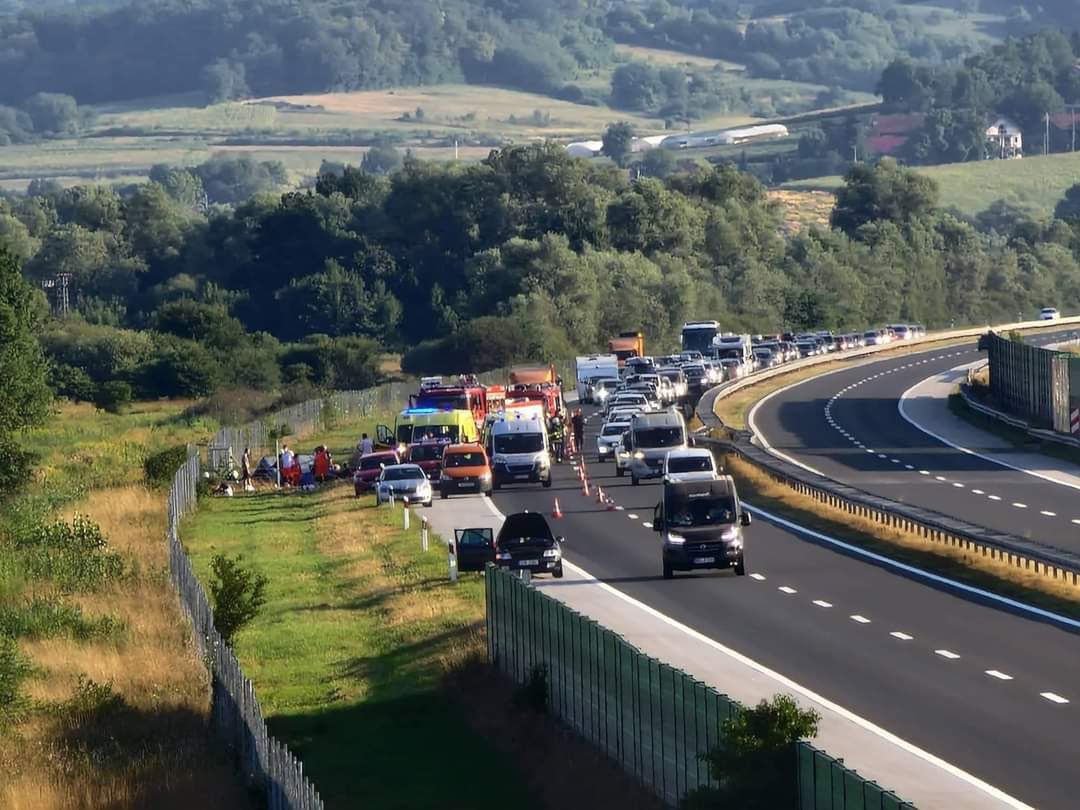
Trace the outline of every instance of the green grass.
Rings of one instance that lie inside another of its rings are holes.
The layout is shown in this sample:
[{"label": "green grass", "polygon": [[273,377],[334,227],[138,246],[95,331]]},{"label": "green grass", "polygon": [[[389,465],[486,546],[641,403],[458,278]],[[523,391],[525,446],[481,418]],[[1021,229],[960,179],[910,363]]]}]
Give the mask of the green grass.
[{"label": "green grass", "polygon": [[739,63],[671,50],[635,45],[617,43],[614,48],[616,54],[632,60],[648,62],[660,67],[687,65],[711,70],[717,68],[727,71],[740,72],[745,70],[745,66]]},{"label": "green grass", "polygon": [[200,576],[207,577],[213,553],[239,554],[269,577],[268,602],[259,616],[237,637],[237,655],[254,683],[272,732],[298,753],[329,807],[490,808],[535,806],[512,762],[470,727],[461,707],[447,698],[441,682],[447,669],[482,650],[483,584],[479,575],[465,575],[455,587],[446,581],[446,559],[436,541],[427,555],[420,554],[417,532],[400,530],[401,510],[375,509],[371,499],[354,500],[350,487],[339,485],[311,494],[272,492],[232,499],[207,499],[181,531]]},{"label": "green grass", "polygon": [[[968,215],[973,215],[988,208],[995,200],[1004,199],[1037,215],[1049,216],[1068,188],[1080,181],[1080,152],[1002,161],[978,161],[917,168],[918,172],[937,181],[940,189],[940,203],[943,208],[955,208]],[[835,190],[844,184],[842,177],[832,176],[796,181],[784,184],[780,188],[795,190]]]}]

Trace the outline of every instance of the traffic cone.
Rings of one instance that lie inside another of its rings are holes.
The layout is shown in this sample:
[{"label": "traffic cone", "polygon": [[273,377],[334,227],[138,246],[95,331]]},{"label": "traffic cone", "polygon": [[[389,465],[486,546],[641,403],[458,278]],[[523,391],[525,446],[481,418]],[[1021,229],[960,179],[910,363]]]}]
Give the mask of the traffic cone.
[{"label": "traffic cone", "polygon": [[588,479],[584,478],[582,482],[583,490],[582,492],[583,496],[588,497],[590,494]]},{"label": "traffic cone", "polygon": [[560,507],[558,498],[556,497],[554,500],[554,506],[552,514],[552,517],[556,519],[560,519],[564,517]]},{"label": "traffic cone", "polygon": [[598,486],[596,490],[596,502],[603,505],[606,501],[606,497],[603,491],[602,487]]}]

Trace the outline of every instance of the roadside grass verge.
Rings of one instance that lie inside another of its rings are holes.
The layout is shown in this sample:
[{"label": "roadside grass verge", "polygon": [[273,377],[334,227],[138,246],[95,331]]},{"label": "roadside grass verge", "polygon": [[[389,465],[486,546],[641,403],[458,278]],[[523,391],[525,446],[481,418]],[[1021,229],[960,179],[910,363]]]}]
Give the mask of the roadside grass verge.
[{"label": "roadside grass verge", "polygon": [[[238,555],[269,578],[268,601],[261,614],[236,637],[236,653],[255,686],[272,732],[296,753],[329,806],[496,808],[504,806],[537,807],[513,763],[470,727],[461,708],[445,698],[441,685],[447,672],[483,652],[483,581],[479,575],[463,576],[455,587],[448,582],[445,555],[436,541],[427,555],[420,554],[418,530],[403,532],[401,509],[375,508],[373,498],[354,499],[350,487],[329,486],[312,493],[270,491],[240,498],[207,499],[180,532],[201,577],[207,582],[214,554]],[[478,768],[482,779],[462,778]]]},{"label": "roadside grass verge", "polygon": [[725,470],[735,478],[741,497],[754,505],[790,520],[805,528],[812,529],[876,553],[971,585],[1075,618],[1080,618],[1080,589],[976,553],[934,542],[917,534],[881,525],[870,519],[854,515],[796,492],[772,478],[764,471],[733,453],[728,453],[723,459]]},{"label": "roadside grass verge", "polygon": [[1075,464],[1080,466],[1080,449],[1048,441],[1042,441],[1026,432],[970,408],[958,393],[949,395],[948,403],[949,411],[972,426],[1004,440],[1013,446]]},{"label": "roadside grass verge", "polygon": [[[208,674],[194,647],[167,574],[165,493],[142,486],[143,457],[168,445],[205,436],[206,422],[178,419],[184,403],[136,403],[127,414],[106,414],[85,405],[64,405],[46,425],[30,434],[30,446],[42,456],[37,476],[26,492],[4,506],[0,520],[0,671],[11,673],[11,662],[19,663],[17,679],[3,679],[4,697],[17,712],[0,711],[13,722],[0,724],[0,806],[22,810],[85,808],[247,808],[248,798],[207,731],[210,705]],[[34,537],[34,526],[60,520],[85,529],[87,539],[104,538],[105,546],[83,545],[79,535],[53,531],[45,548]]]}]

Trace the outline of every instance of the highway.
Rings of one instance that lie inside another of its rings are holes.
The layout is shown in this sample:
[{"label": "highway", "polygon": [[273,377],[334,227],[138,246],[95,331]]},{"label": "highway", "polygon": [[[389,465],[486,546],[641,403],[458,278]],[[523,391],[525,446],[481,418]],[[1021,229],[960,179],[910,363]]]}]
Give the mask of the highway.
[{"label": "highway", "polygon": [[[933,438],[906,420],[898,409],[899,398],[908,389],[932,375],[983,358],[973,343],[879,360],[810,379],[767,397],[749,415],[752,428],[775,452],[828,477],[882,497],[927,508],[979,525],[1073,551],[1080,551],[1080,498],[1074,489],[1046,481],[963,452]],[[1044,344],[1063,339],[1064,332],[1031,337],[1031,343]]]},{"label": "highway", "polygon": [[[565,535],[567,559],[636,599],[779,672],[1030,805],[1042,808],[1072,808],[1076,803],[1072,788],[1080,743],[1076,730],[1080,705],[1080,639],[1063,625],[1025,616],[886,569],[759,518],[746,530],[748,577],[710,571],[662,579],[658,536],[648,526],[660,487],[644,482],[638,488],[614,476],[612,465],[599,466],[590,451],[590,475],[623,509],[612,512],[583,494],[568,463],[559,466],[551,490],[535,486],[507,487],[496,493],[493,502],[504,514],[529,508],[550,515],[557,496],[566,517],[552,522],[557,534]],[[599,419],[591,419],[585,448],[594,448]],[[967,356],[939,361],[954,365]]]}]

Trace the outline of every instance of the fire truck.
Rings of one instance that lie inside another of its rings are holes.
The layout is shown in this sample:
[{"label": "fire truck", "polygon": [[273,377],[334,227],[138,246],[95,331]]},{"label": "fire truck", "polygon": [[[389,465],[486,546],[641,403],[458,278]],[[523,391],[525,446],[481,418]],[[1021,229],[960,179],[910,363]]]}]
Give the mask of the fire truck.
[{"label": "fire truck", "polygon": [[536,402],[543,405],[545,413],[548,418],[555,416],[565,417],[565,405],[559,380],[554,365],[523,365],[511,367],[509,374],[509,379],[506,391],[506,403],[508,408],[513,404]]}]

